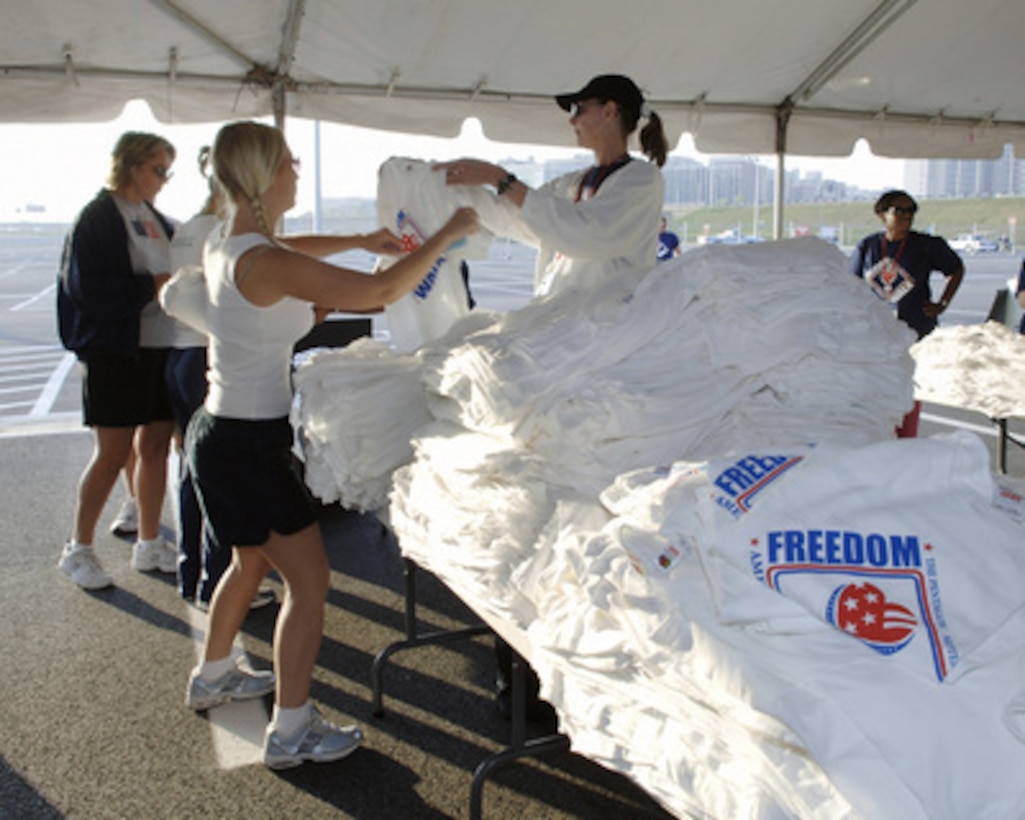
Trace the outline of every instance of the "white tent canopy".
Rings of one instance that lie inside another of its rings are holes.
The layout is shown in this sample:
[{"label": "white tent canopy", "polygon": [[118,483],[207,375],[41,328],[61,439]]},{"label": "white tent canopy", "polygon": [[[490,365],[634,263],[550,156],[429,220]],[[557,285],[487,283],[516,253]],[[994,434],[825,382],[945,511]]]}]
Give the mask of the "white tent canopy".
[{"label": "white tent canopy", "polygon": [[665,123],[672,144],[689,131],[698,150],[708,153],[755,153],[783,155],[847,156],[862,137],[877,155],[897,157],[998,157],[1009,142],[1025,156],[1025,63],[1020,56],[1025,4],[1018,0],[635,0],[221,0],[1,0],[5,24],[0,32],[0,122],[78,122],[114,119],[129,99],[144,99],[162,123],[216,122],[240,117],[291,116],[430,135],[455,136],[468,116],[479,118],[489,139],[561,145],[573,137],[551,99],[555,93],[577,89],[594,73],[617,72],[633,76]]},{"label": "white tent canopy", "polygon": [[862,136],[881,157],[998,156],[1007,142],[1025,150],[1025,63],[1020,56],[1025,6],[1020,0],[767,0],[637,0],[627,3],[598,0],[223,0],[33,0],[3,0],[5,24],[0,33],[0,122],[90,121],[114,118],[129,99],[146,99],[159,121],[186,123],[275,114],[453,137],[468,116],[480,118],[486,135],[494,140],[559,144],[573,137],[551,104],[552,94],[580,87],[592,74],[615,70],[633,76],[665,121],[673,142],[686,130],[700,151],[846,156]]}]

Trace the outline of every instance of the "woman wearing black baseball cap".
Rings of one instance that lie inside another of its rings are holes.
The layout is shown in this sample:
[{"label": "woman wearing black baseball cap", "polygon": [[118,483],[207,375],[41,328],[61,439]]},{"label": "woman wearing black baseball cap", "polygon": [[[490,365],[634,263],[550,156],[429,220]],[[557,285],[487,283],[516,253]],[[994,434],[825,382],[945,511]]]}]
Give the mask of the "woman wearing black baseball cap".
[{"label": "woman wearing black baseball cap", "polygon": [[[533,189],[498,165],[472,158],[438,164],[450,185],[493,185],[497,196],[510,202],[509,225],[488,225],[495,233],[504,234],[539,248],[535,274],[535,294],[542,295],[571,287],[592,287],[610,278],[621,278],[628,287],[654,266],[665,187],[660,170],[669,148],[659,117],[651,109],[637,85],[625,75],[608,74],[596,76],[577,92],[556,95],[558,106],[571,113],[569,121],[576,134],[577,144],[593,151],[596,164],[587,170],[571,173]],[[640,133],[641,148],[652,163],[633,161],[628,151],[628,140],[642,118],[647,121]]]},{"label": "woman wearing black baseball cap", "polygon": [[[659,118],[649,107],[635,83],[623,75],[602,75],[592,78],[580,91],[555,96],[558,106],[567,111],[579,145],[594,152],[596,164],[586,170],[570,173],[533,190],[498,165],[471,158],[438,164],[450,185],[492,185],[499,200],[508,200],[505,208],[495,210],[508,217],[508,225],[486,224],[495,234],[505,234],[539,248],[535,272],[535,295],[543,295],[572,288],[591,288],[614,278],[630,289],[655,264],[665,188],[660,170],[669,148]],[[497,706],[504,717],[510,714],[512,649],[496,637],[497,676],[496,681]],[[527,719],[544,719],[550,708],[538,700],[539,680],[527,667]],[[640,119],[648,120],[640,135],[641,147],[652,163],[633,161],[626,146]]]}]

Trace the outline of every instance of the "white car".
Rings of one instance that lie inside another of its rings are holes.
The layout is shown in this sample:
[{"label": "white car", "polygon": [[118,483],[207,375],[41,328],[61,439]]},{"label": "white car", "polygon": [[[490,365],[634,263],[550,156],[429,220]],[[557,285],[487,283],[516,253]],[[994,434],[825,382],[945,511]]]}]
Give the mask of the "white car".
[{"label": "white car", "polygon": [[977,234],[960,234],[948,243],[952,249],[960,253],[966,253],[970,255],[980,252],[995,252],[999,250],[999,246],[997,242],[993,240]]}]

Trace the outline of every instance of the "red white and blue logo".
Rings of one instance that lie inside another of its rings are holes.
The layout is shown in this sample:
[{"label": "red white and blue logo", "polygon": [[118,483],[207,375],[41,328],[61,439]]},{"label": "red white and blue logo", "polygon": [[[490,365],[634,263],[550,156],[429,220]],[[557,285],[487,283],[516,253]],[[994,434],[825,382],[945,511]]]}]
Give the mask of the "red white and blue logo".
[{"label": "red white and blue logo", "polygon": [[826,609],[826,619],[838,629],[859,639],[882,654],[888,655],[900,650],[913,638],[918,621],[912,609],[889,599],[882,589],[875,584],[860,581],[839,585],[830,597]]},{"label": "red white and blue logo", "polygon": [[[399,210],[396,217],[396,224],[400,238],[402,254],[409,253],[417,249],[427,240],[427,236],[409,212],[404,210]],[[437,259],[428,272],[412,292],[415,299],[426,301],[434,287],[441,268],[448,257],[442,255]]]},{"label": "red white and blue logo", "polygon": [[756,578],[778,592],[801,603],[839,631],[857,639],[883,655],[892,656],[910,647],[919,635],[924,656],[920,656],[938,680],[944,681],[958,662],[958,652],[947,630],[940,604],[933,544],[913,535],[822,528],[810,530],[770,530],[750,539],[750,566]]}]

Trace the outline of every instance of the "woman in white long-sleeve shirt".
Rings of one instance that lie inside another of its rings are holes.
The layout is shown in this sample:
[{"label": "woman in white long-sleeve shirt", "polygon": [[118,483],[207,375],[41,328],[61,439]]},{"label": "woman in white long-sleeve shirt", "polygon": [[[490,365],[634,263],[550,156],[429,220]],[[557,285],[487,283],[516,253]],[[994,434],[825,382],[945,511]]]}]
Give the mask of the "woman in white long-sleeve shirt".
[{"label": "woman in white long-sleeve shirt", "polygon": [[[264,761],[271,768],[287,768],[307,760],[324,761],[342,758],[360,745],[363,736],[356,727],[337,727],[321,718],[309,701],[311,679],[320,645],[330,573],[321,535],[300,478],[291,469],[292,430],[288,418],[292,397],[289,371],[293,344],[311,328],[315,314],[330,308],[364,311],[392,302],[413,288],[448,247],[476,229],[476,213],[463,208],[419,248],[374,276],[328,264],[275,240],[272,227],[295,203],[297,166],[280,131],[262,124],[242,121],[222,127],[213,146],[213,165],[217,182],[230,203],[230,219],[223,236],[208,241],[204,251],[205,323],[209,336],[209,392],[187,427],[186,452],[203,511],[219,543],[232,546],[232,563],[217,585],[211,601],[202,663],[191,674],[185,702],[196,710],[275,692],[275,710],[265,738]],[[274,675],[238,667],[232,654],[232,644],[262,579],[274,568],[284,580],[285,593],[274,636]],[[173,315],[188,315],[172,299],[163,306]]]},{"label": "woman in white long-sleeve shirt", "polygon": [[[535,276],[535,295],[541,296],[574,288],[593,288],[612,280],[619,280],[627,290],[655,266],[665,187],[660,169],[669,150],[659,117],[651,110],[634,81],[622,75],[600,75],[591,79],[580,91],[556,96],[557,105],[571,113],[570,121],[580,146],[592,150],[596,164],[588,169],[562,176],[534,190],[498,165],[470,158],[439,164],[448,185],[493,185],[498,199],[508,200],[504,208],[487,208],[491,231],[539,247]],[[503,717],[511,715],[511,683],[512,649],[496,637],[496,704]],[[527,717],[543,721],[549,711],[538,698],[539,681],[530,669],[527,679]],[[649,120],[640,133],[641,148],[652,162],[635,161],[628,152],[628,140],[642,118]]]},{"label": "woman in white long-sleeve shirt", "polygon": [[[556,96],[557,104],[568,112],[579,145],[594,152],[595,166],[563,176],[534,190],[498,165],[475,159],[462,159],[437,165],[450,185],[488,185],[515,207],[508,224],[487,226],[496,232],[539,248],[535,274],[535,294],[543,295],[572,287],[592,287],[611,278],[621,278],[630,285],[655,265],[658,236],[664,196],[664,183],[660,170],[669,148],[658,116],[649,107],[635,83],[623,75],[600,75],[590,80],[580,91]],[[640,133],[641,148],[652,163],[633,160],[628,151],[628,140],[642,118],[649,120]]]}]

